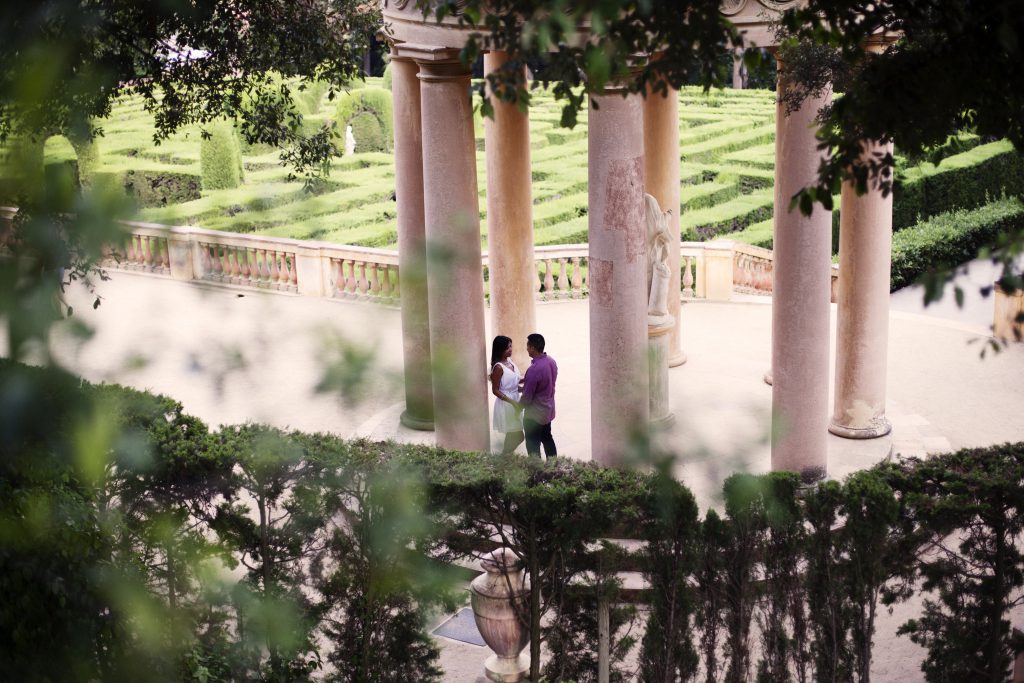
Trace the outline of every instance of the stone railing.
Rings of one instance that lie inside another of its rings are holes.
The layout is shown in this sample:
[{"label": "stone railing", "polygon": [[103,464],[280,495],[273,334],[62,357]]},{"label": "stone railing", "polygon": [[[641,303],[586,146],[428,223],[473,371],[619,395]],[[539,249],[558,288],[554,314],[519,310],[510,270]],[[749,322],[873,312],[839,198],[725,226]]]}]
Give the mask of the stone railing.
[{"label": "stone railing", "polygon": [[[105,267],[160,275],[180,280],[189,280],[312,296],[395,304],[401,295],[397,252],[390,250],[217,231],[193,227],[174,227],[138,222],[125,222],[128,232],[123,244],[110,246],[103,263]],[[727,301],[739,295],[770,295],[772,291],[773,259],[772,251],[725,239],[706,242],[681,242],[681,298]],[[537,299],[543,301],[585,298],[588,294],[588,245],[579,244],[535,247]],[[0,206],[0,236],[9,226],[17,210]],[[489,256],[482,254],[482,274],[486,284],[489,274]],[[839,267],[833,265],[832,292],[834,302]]]},{"label": "stone railing", "polygon": [[110,249],[104,267],[155,273],[181,279],[315,296],[391,303],[399,297],[398,261],[396,253],[392,251],[319,242],[222,232],[190,227],[170,227],[128,221],[129,236],[124,244]]}]

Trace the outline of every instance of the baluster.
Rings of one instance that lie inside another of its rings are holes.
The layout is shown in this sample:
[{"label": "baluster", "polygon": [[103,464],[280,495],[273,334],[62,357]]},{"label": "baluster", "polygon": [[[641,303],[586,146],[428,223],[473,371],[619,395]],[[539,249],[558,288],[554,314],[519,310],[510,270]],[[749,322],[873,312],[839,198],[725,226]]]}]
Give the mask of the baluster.
[{"label": "baluster", "polygon": [[131,264],[134,256],[134,249],[133,245],[134,237],[135,236],[129,235],[124,247],[123,254],[123,264]]},{"label": "baluster", "polygon": [[280,277],[280,273],[278,269],[277,258],[277,252],[268,249],[269,267],[269,281],[271,286],[276,288],[279,282]]},{"label": "baluster", "polygon": [[572,257],[570,261],[572,265],[571,288],[571,296],[578,297],[582,295],[582,271],[579,257]]},{"label": "baluster", "polygon": [[553,298],[554,294],[554,282],[551,259],[544,259],[545,268],[544,283],[545,298],[548,299]]},{"label": "baluster", "polygon": [[223,265],[221,259],[220,246],[216,244],[211,244],[212,254],[212,270],[213,278],[220,280],[223,274]]},{"label": "baluster", "polygon": [[239,249],[237,257],[239,261],[240,272],[241,278],[244,284],[250,284],[250,272],[248,260],[249,249],[244,248]]},{"label": "baluster", "polygon": [[557,281],[558,293],[561,298],[569,295],[569,289],[567,269],[567,258],[561,257],[559,261],[560,270]]},{"label": "baluster", "polygon": [[394,294],[394,298],[400,298],[400,272],[398,266],[395,266],[394,273],[395,271]]},{"label": "baluster", "polygon": [[132,263],[136,267],[141,267],[144,263],[144,255],[141,235],[132,235],[132,240],[134,249]]},{"label": "baluster", "polygon": [[695,257],[694,274],[695,281],[694,288],[694,292],[695,298],[703,298],[706,296],[705,287],[705,270],[704,255],[702,251],[698,256]]},{"label": "baluster", "polygon": [[540,266],[540,262],[535,260],[535,270],[537,273],[537,277],[538,281],[536,287],[537,298],[542,298],[542,295],[544,283],[543,275],[539,271]]},{"label": "baluster", "polygon": [[280,280],[279,284],[281,289],[287,289],[290,287],[291,279],[291,269],[288,258],[288,254],[284,252],[279,252],[280,264],[279,268]]},{"label": "baluster", "polygon": [[169,271],[169,248],[166,239],[161,239],[157,242],[160,249],[160,261],[163,268]]},{"label": "baluster", "polygon": [[358,267],[358,284],[359,298],[366,299],[368,288],[368,283],[366,275],[366,263],[360,260],[357,265]]},{"label": "baluster", "polygon": [[294,291],[297,291],[297,256],[292,254],[291,259],[291,263],[289,271],[290,278],[289,279],[291,287]]},{"label": "baluster", "polygon": [[691,268],[691,261],[692,257],[686,256],[684,259],[684,267],[682,283],[683,285],[683,290],[682,294],[684,298],[693,298],[694,294],[693,286],[694,282],[693,274]]},{"label": "baluster", "polygon": [[373,298],[377,298],[380,292],[380,287],[378,281],[378,264],[374,263],[370,263],[370,290]]},{"label": "baluster", "polygon": [[274,280],[272,271],[274,267],[274,254],[272,250],[263,250],[263,262],[264,282],[266,287],[272,287]]},{"label": "baluster", "polygon": [[157,250],[158,246],[156,238],[145,236],[145,253],[147,270],[155,270],[155,265],[159,259],[159,254]]},{"label": "baluster", "polygon": [[586,265],[585,261],[586,259],[581,257],[580,262],[582,282],[581,287],[581,292],[586,296],[589,292],[589,272],[585,270]]},{"label": "baluster", "polygon": [[384,264],[380,267],[382,268],[381,289],[382,295],[385,299],[390,300],[393,298],[392,293],[392,289],[390,275],[390,265]]},{"label": "baluster", "polygon": [[239,282],[240,267],[238,263],[236,249],[230,246],[225,246],[226,258],[226,274],[230,283],[235,284]]},{"label": "baluster", "polygon": [[203,278],[207,280],[210,276],[213,268],[212,263],[212,259],[210,253],[210,245],[206,243],[200,243],[201,259]]},{"label": "baluster", "polygon": [[346,271],[345,286],[346,295],[351,298],[358,297],[357,290],[356,265],[354,260],[350,259],[346,259],[344,263],[347,266]]}]

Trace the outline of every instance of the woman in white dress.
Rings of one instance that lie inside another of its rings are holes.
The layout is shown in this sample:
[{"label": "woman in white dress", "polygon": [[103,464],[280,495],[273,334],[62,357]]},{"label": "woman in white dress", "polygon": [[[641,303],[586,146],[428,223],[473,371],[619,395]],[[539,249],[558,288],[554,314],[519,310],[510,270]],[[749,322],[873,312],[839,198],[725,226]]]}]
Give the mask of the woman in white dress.
[{"label": "woman in white dress", "polygon": [[512,340],[506,336],[499,335],[494,338],[492,345],[490,380],[492,392],[496,398],[493,413],[493,430],[505,434],[502,454],[511,454],[524,440],[522,412],[519,406],[521,374],[511,358],[512,348]]}]

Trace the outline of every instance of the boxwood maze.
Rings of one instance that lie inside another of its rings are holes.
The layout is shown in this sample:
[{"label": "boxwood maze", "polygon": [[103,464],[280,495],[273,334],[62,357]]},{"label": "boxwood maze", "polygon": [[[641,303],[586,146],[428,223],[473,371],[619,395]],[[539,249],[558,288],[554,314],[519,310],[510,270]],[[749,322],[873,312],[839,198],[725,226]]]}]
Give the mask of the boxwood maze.
[{"label": "boxwood maze", "polygon": [[[119,102],[109,119],[100,122],[104,135],[81,162],[83,182],[122,185],[137,197],[141,219],[159,223],[196,225],[211,229],[393,248],[397,239],[389,82],[370,78],[356,89],[330,102],[323,86],[296,90],[306,128],[335,124],[340,149],[345,147],[345,128],[351,126],[355,139],[356,154],[336,159],[331,176],[312,193],[288,178],[274,149],[242,147],[241,185],[223,179],[230,162],[214,172],[202,167],[200,129],[187,129],[157,147],[152,141],[153,123],[137,98]],[[769,91],[715,91],[706,94],[697,87],[680,91],[681,197],[681,238],[701,241],[723,236],[770,248],[772,241],[775,94]],[[1024,187],[1024,162],[1006,141],[986,142],[965,133],[929,155],[939,165],[898,157],[893,227],[898,231],[955,209],[977,209],[1003,196],[1018,196]],[[583,111],[580,124],[571,130],[559,127],[560,106],[549,94],[538,90],[530,112],[535,238],[537,245],[587,242],[587,120]],[[486,249],[486,190],[483,121],[475,118],[483,243]],[[46,142],[46,163],[75,163],[76,150],[66,139],[55,137]],[[834,233],[839,228],[838,210],[833,213]]]}]

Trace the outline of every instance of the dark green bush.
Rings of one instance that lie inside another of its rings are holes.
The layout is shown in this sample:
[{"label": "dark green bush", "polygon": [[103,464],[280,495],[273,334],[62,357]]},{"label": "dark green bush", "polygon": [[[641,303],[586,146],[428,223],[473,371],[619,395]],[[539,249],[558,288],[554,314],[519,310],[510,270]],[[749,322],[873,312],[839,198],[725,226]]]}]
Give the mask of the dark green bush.
[{"label": "dark green bush", "polygon": [[200,159],[203,190],[229,189],[237,187],[243,182],[243,170],[241,150],[236,131],[228,122],[218,121],[208,127],[209,136],[202,139],[200,143]]},{"label": "dark green bush", "polygon": [[942,266],[953,267],[977,257],[981,248],[995,243],[997,237],[1004,233],[1015,233],[1024,228],[1024,205],[1018,198],[996,200],[975,210],[960,210],[940,215],[894,234],[892,248],[891,291],[913,284],[927,270]]}]

